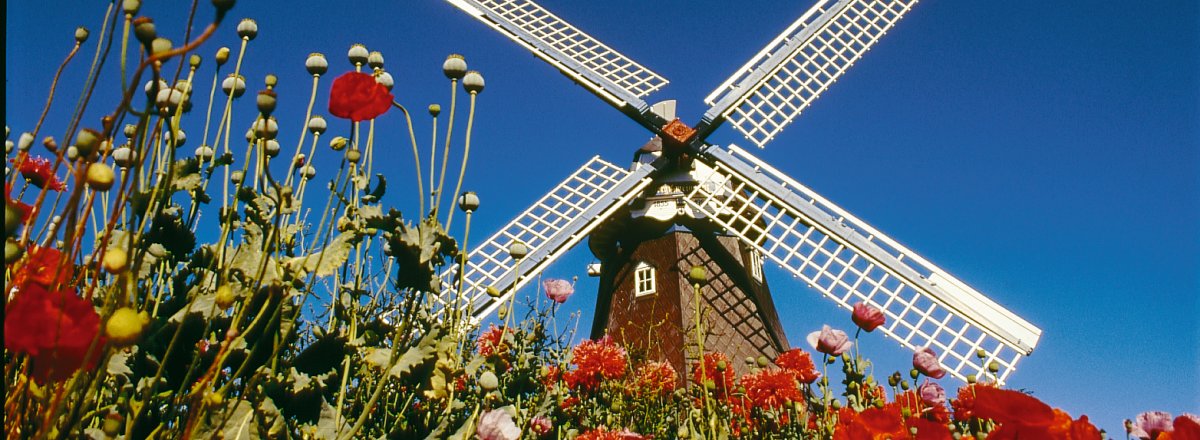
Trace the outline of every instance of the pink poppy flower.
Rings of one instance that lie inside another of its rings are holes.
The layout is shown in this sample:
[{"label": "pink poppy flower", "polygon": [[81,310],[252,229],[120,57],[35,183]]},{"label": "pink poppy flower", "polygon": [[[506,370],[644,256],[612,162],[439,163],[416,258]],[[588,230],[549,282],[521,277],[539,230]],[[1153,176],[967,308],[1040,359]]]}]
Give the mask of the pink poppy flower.
[{"label": "pink poppy flower", "polygon": [[881,310],[864,302],[859,302],[853,306],[852,321],[860,328],[865,331],[870,332],[882,325],[886,322],[886,318]]},{"label": "pink poppy flower", "polygon": [[542,284],[546,296],[555,302],[560,304],[565,302],[574,292],[574,287],[569,281],[562,279],[545,279]]},{"label": "pink poppy flower", "polygon": [[913,367],[919,372],[924,375],[938,379],[942,378],[946,375],[946,371],[942,367],[935,352],[929,346],[915,351],[913,358]]},{"label": "pink poppy flower", "polygon": [[807,336],[807,340],[816,350],[829,355],[838,356],[849,350],[853,345],[844,331],[833,329],[829,325],[824,325],[822,330],[813,332]]}]

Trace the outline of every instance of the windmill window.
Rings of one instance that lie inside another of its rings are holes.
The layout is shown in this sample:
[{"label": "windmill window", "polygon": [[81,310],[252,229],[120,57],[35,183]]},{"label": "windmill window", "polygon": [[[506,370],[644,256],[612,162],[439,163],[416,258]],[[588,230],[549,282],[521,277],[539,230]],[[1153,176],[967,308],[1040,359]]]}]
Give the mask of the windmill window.
[{"label": "windmill window", "polygon": [[762,255],[756,250],[751,250],[749,253],[749,263],[751,274],[755,280],[762,281]]},{"label": "windmill window", "polygon": [[656,272],[654,267],[643,262],[638,264],[635,270],[635,296],[642,296],[654,294],[656,291]]}]

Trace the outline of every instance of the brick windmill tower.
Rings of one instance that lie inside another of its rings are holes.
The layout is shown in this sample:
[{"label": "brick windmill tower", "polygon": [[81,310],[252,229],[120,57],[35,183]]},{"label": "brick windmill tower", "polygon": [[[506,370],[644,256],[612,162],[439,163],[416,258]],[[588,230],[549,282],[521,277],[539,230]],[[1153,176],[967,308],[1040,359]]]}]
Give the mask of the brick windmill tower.
[{"label": "brick windmill tower", "polygon": [[[688,336],[698,315],[709,330],[704,349],[725,351],[730,357],[772,355],[789,346],[760,267],[769,260],[843,308],[862,301],[883,310],[888,323],[877,330],[909,349],[934,348],[944,369],[960,379],[983,372],[992,361],[999,365],[998,380],[1004,381],[1023,357],[1031,354],[1041,335],[1041,330],[807,187],[736,145],[721,147],[707,143],[709,136],[726,122],[760,148],[772,140],[859,59],[910,10],[917,0],[820,0],[704,99],[710,107],[693,126],[676,119],[671,101],[650,106],[642,98],[667,84],[664,78],[596,40],[530,0],[446,0],[544,60],[651,132],[655,140],[638,150],[632,167],[622,167],[595,157],[472,251],[463,272],[464,292],[445,288],[441,299],[447,308],[457,304],[481,320],[559,257],[590,235],[589,247],[602,263],[594,335],[610,334],[650,357],[669,360],[685,372]],[[685,278],[692,265],[707,267],[710,278],[697,302]],[[510,244],[524,243],[530,251],[519,264],[507,254]],[[485,293],[489,288],[501,293],[497,298]]]}]

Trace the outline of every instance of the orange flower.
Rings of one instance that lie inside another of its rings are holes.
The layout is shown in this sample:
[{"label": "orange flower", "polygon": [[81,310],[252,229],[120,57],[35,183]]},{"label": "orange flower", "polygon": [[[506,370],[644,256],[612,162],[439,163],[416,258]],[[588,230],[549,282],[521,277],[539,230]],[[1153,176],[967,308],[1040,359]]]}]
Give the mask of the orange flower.
[{"label": "orange flower", "polygon": [[69,283],[74,271],[73,265],[69,262],[65,261],[61,252],[54,248],[32,245],[29,249],[26,259],[17,267],[16,284],[20,285],[26,281],[30,281],[46,288],[54,288],[64,286]]},{"label": "orange flower", "polygon": [[734,375],[728,358],[725,354],[718,352],[713,352],[704,354],[702,363],[698,363],[693,369],[693,380],[697,383],[707,387],[709,382],[712,382],[714,394],[719,398],[724,397],[734,384]]},{"label": "orange flower", "polygon": [[799,348],[795,348],[779,354],[775,361],[776,365],[795,374],[797,380],[806,384],[810,384],[820,377],[820,373],[816,369],[809,353]]},{"label": "orange flower", "polygon": [[385,113],[391,108],[394,97],[386,87],[376,81],[372,75],[359,72],[347,72],[334,80],[330,93],[329,110],[332,115],[351,120],[356,122],[373,119]]},{"label": "orange flower", "polygon": [[778,409],[791,402],[800,401],[802,397],[793,374],[787,370],[765,369],[757,372],[744,375],[741,380],[743,385],[746,389],[746,395],[755,406],[766,409]]},{"label": "orange flower", "polygon": [[602,379],[615,379],[624,376],[628,365],[626,351],[607,336],[598,340],[586,340],[576,346],[572,353],[572,363],[578,366],[575,370],[565,373],[564,378],[570,388],[575,389],[594,390]]},{"label": "orange flower", "polygon": [[40,188],[46,188],[56,191],[62,191],[66,189],[65,184],[56,177],[53,171],[51,162],[49,159],[38,157],[31,157],[26,153],[21,153],[12,162],[19,173],[31,184]]},{"label": "orange flower", "polygon": [[667,362],[651,362],[639,367],[634,374],[633,389],[638,392],[663,395],[668,394],[674,391],[678,382],[678,375],[674,368]]}]

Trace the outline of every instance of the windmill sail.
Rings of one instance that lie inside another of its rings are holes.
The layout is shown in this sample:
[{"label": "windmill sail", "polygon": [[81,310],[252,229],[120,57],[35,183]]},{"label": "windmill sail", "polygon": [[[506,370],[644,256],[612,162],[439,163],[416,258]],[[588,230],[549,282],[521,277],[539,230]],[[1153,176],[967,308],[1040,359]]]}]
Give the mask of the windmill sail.
[{"label": "windmill sail", "polygon": [[[685,198],[685,203],[700,211],[829,298],[847,309],[860,300],[882,309],[889,322],[879,330],[911,349],[934,347],[943,366],[953,375],[964,380],[968,374],[982,375],[992,360],[1001,365],[997,379],[1003,383],[1020,359],[1033,351],[1042,331],[817,194],[734,145],[729,152],[712,146],[705,153],[705,158],[712,161],[715,171]],[[978,349],[988,353],[983,360],[976,356]]]},{"label": "windmill sail", "polygon": [[[480,244],[469,249],[469,255],[463,281],[463,291],[458,303],[461,307],[470,307],[471,314],[476,317],[486,316],[502,304],[508,297],[574,245],[621,206],[627,203],[649,184],[648,175],[655,170],[655,164],[645,164],[631,171],[605,161],[596,156],[497,232]],[[526,245],[530,253],[518,265],[509,255],[509,246],[517,241]],[[439,299],[443,308],[452,307],[459,293],[447,282]],[[486,294],[488,286],[496,289],[503,295],[495,299]],[[447,273],[454,273],[458,269],[456,264]]]},{"label": "windmill sail", "polygon": [[447,0],[452,4],[521,45],[574,80],[643,124],[645,117],[640,115],[648,112],[649,108],[640,98],[665,86],[667,80],[597,40],[530,0]]},{"label": "windmill sail", "polygon": [[798,116],[881,38],[915,4],[917,0],[821,0],[797,20],[705,99],[710,106],[698,128],[703,138],[725,120],[755,144],[762,148]]}]

